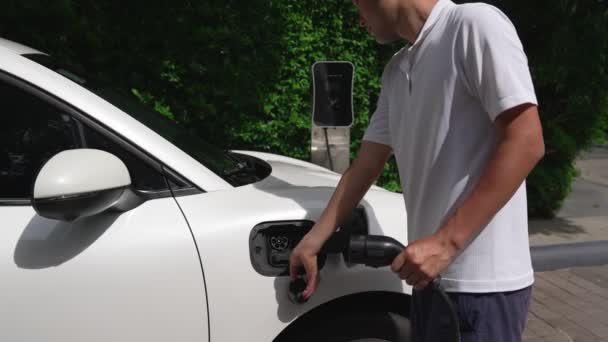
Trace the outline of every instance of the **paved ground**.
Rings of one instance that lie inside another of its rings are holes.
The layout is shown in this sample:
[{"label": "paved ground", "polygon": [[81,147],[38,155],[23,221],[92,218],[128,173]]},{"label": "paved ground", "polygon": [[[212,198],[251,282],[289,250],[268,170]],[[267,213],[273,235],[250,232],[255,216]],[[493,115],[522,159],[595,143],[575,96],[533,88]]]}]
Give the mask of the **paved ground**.
[{"label": "paved ground", "polygon": [[565,342],[569,341],[604,342],[608,341],[608,266],[571,269],[548,272],[537,273],[532,302],[527,328],[524,335],[524,342]]},{"label": "paved ground", "polygon": [[558,213],[555,220],[530,221],[530,240],[532,245],[600,240],[608,240],[608,146],[594,148],[581,156],[576,163],[581,175],[573,182],[572,192],[566,199],[562,208]]},{"label": "paved ground", "polygon": [[[525,342],[560,342],[565,341],[608,342],[608,266],[582,267],[549,272],[537,273],[528,325],[524,337]],[[540,221],[530,221],[530,240],[532,245],[541,245],[585,241],[608,240],[608,146],[594,148],[576,161],[581,174],[573,185],[573,191],[566,200],[556,219]]]}]

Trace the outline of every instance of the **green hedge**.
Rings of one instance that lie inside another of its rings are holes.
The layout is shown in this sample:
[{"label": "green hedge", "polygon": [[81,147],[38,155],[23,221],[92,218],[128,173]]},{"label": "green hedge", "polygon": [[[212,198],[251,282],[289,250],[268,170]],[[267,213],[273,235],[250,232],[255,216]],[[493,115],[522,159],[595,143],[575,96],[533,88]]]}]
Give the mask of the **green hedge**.
[{"label": "green hedge", "polygon": [[[355,66],[355,121],[352,133],[352,156],[356,151],[379,93],[379,76],[384,65],[398,46],[379,47],[357,23],[357,15],[350,1],[251,0],[246,2],[232,0],[182,1],[164,2],[160,1],[60,0],[48,3],[40,0],[8,0],[0,13],[0,36],[38,48],[71,62],[80,62],[103,78],[116,83],[119,88],[156,108],[161,114],[183,123],[212,143],[229,148],[257,149],[309,160],[311,100],[310,66],[318,60],[350,60]],[[507,0],[493,2],[514,20],[527,51],[539,99],[548,154],[528,181],[530,214],[538,216],[551,216],[568,192],[574,174],[573,161],[578,152],[605,134],[607,125],[608,53],[608,21],[605,2],[594,1],[535,0],[528,2]],[[392,190],[400,190],[395,163],[391,161],[379,181],[380,185]]]},{"label": "green hedge", "polygon": [[574,167],[574,160],[580,151],[590,147],[593,143],[605,141],[608,124],[608,12],[606,1],[588,0],[539,0],[529,1],[506,0],[494,2],[511,17],[518,30],[527,53],[537,93],[546,146],[546,156],[528,178],[528,199],[530,216],[552,217],[570,190],[570,184],[577,173]]}]

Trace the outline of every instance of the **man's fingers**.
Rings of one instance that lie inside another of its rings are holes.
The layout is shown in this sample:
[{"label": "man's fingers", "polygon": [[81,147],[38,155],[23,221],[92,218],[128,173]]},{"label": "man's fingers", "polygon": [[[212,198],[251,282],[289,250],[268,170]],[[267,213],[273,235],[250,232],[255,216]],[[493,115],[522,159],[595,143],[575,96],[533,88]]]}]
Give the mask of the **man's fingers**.
[{"label": "man's fingers", "polygon": [[407,284],[413,286],[425,278],[420,274],[416,272],[412,272],[407,278],[405,278]]},{"label": "man's fingers", "polygon": [[406,261],[403,266],[399,272],[399,275],[401,279],[405,280],[412,276],[417,270],[415,266],[406,260]]},{"label": "man's fingers", "polygon": [[298,270],[301,266],[301,263],[298,258],[291,258],[290,262],[289,263],[289,270],[291,281],[295,281],[297,278]]},{"label": "man's fingers", "polygon": [[415,289],[421,289],[419,290],[426,288],[430,282],[430,279],[424,277],[419,280],[413,285]]},{"label": "man's fingers", "polygon": [[308,299],[316,289],[318,277],[318,272],[316,258],[313,258],[313,260],[308,260],[304,265],[306,271],[307,279],[307,284],[306,288],[303,293],[304,297]]},{"label": "man's fingers", "polygon": [[306,281],[307,285],[303,293],[304,298],[308,299],[316,289],[316,287],[318,280],[318,270],[317,266],[316,257],[309,258],[303,257],[293,257],[290,261],[289,266],[289,270],[291,281],[295,281],[298,277],[300,271],[303,266],[306,274]]},{"label": "man's fingers", "polygon": [[405,262],[405,257],[404,253],[399,253],[395,258],[392,263],[391,266],[391,270],[395,273],[399,272],[402,268]]}]

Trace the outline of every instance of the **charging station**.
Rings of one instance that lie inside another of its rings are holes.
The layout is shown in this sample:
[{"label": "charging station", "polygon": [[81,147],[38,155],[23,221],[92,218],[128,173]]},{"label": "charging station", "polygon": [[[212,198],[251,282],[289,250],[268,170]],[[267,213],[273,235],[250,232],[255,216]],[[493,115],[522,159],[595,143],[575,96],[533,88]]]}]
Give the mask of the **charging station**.
[{"label": "charging station", "polygon": [[311,69],[313,84],[313,95],[311,141],[311,161],[316,164],[330,169],[341,174],[348,168],[350,161],[350,129],[352,125],[354,116],[353,105],[353,93],[354,65],[347,61],[320,61],[313,64]]}]

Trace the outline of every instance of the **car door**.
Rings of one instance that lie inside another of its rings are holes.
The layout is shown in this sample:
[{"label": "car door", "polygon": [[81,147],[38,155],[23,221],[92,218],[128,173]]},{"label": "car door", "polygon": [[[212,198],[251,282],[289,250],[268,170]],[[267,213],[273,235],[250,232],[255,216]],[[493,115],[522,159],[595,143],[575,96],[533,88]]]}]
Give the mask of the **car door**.
[{"label": "car door", "polygon": [[[97,125],[94,119],[76,111],[66,103],[0,71],[0,341],[208,341],[208,313],[202,267],[191,232],[169,186],[180,186],[180,180],[167,178],[162,165],[113,134],[110,128]],[[36,175],[44,163],[59,151],[81,147],[102,149],[114,154],[122,160],[129,170],[134,190],[147,200],[138,207],[125,213],[109,212],[71,222],[56,221],[40,217],[31,206],[30,199]]]}]

